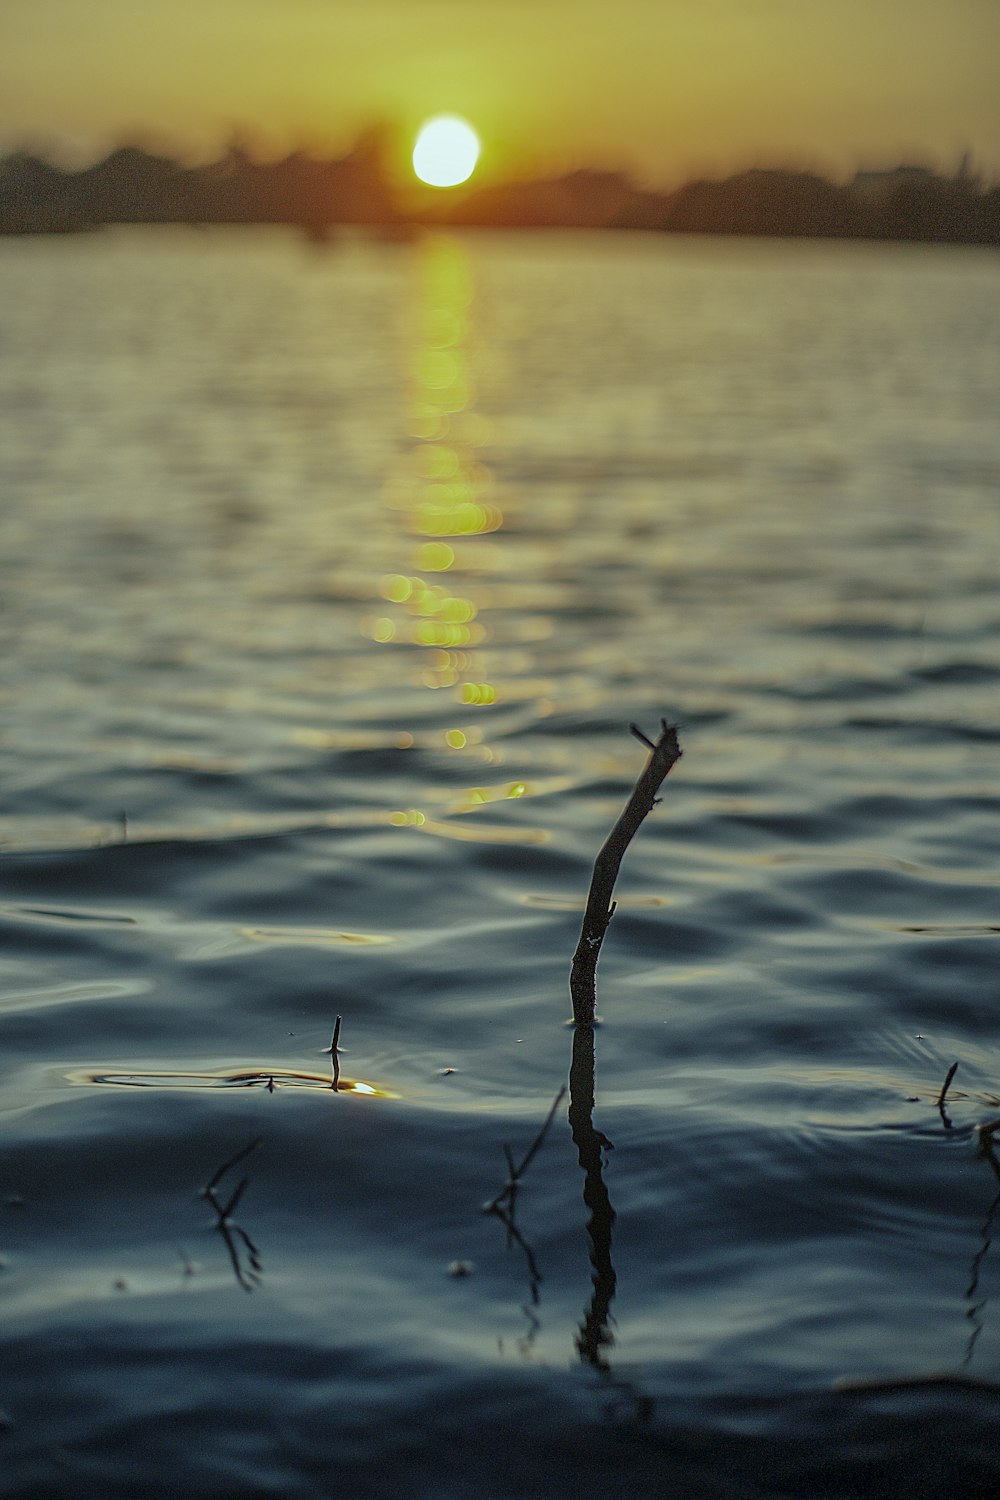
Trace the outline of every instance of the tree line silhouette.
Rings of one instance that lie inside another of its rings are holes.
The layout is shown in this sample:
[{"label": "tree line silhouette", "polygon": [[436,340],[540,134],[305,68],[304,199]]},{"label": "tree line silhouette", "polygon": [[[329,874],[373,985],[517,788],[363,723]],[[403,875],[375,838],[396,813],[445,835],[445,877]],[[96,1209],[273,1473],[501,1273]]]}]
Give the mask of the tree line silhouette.
[{"label": "tree line silhouette", "polygon": [[187,166],[134,145],[120,146],[101,161],[79,170],[65,170],[39,155],[19,150],[0,160],[0,234],[76,232],[113,224],[289,224],[321,240],[343,225],[365,225],[392,234],[424,224],[474,225],[502,228],[552,227],[601,228],[723,235],[850,238],[1000,245],[1000,186],[984,184],[965,163],[950,178],[916,165],[856,174],[852,182],[839,184],[807,171],[754,168],[717,180],[696,180],[663,194],[637,188],[624,173],[577,170],[555,177],[429,194],[416,206],[393,190],[381,131],[367,132],[345,156],[326,160],[300,151],[272,161],[257,160],[239,143],[208,165]]}]

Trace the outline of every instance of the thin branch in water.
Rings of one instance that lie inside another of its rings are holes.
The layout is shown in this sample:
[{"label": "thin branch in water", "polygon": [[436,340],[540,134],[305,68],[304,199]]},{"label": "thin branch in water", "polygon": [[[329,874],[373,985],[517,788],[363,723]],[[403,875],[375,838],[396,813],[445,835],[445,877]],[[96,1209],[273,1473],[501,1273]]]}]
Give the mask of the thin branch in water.
[{"label": "thin branch in water", "polygon": [[[258,1137],[222,1164],[200,1195],[207,1199],[215,1211],[217,1218],[214,1228],[220,1233],[226,1246],[237,1282],[246,1292],[252,1292],[260,1282],[263,1268],[258,1249],[245,1229],[233,1223],[231,1217],[249,1182],[248,1176],[242,1177],[225,1203],[220,1202],[216,1189],[225,1174],[249,1156],[261,1143],[263,1137]],[[246,1252],[249,1269],[243,1268],[239,1240]]]},{"label": "thin branch in water", "polygon": [[[523,1236],[515,1222],[513,1206],[509,1209],[497,1208],[496,1215],[504,1224],[507,1231],[507,1249],[512,1243],[516,1243],[524,1255],[528,1271],[530,1305],[538,1307],[540,1299],[539,1289],[543,1280],[533,1249]],[[529,1313],[529,1320],[535,1323],[537,1332],[537,1320]]]},{"label": "thin branch in water", "polygon": [[655,750],[655,743],[634,723],[630,723],[628,727],[630,732],[638,741],[646,746],[651,751]]},{"label": "thin branch in water", "polygon": [[214,1190],[225,1173],[242,1161],[262,1144],[263,1137],[258,1135],[249,1145],[242,1149],[224,1163],[217,1171],[202,1192],[202,1196],[208,1198],[219,1212],[219,1207],[214,1196]]},{"label": "thin branch in water", "polygon": [[512,1151],[506,1142],[503,1147],[509,1175],[507,1183],[496,1197],[484,1205],[484,1213],[497,1213],[502,1204],[510,1203],[516,1195],[522,1176],[544,1142],[559,1106],[566,1094],[565,1084],[558,1092],[545,1120],[519,1166],[515,1165]]},{"label": "thin branch in water", "polygon": [[[516,1244],[523,1253],[528,1273],[530,1306],[537,1307],[540,1301],[539,1290],[543,1279],[533,1250],[516,1223],[517,1197],[522,1177],[545,1141],[559,1106],[567,1093],[564,1085],[557,1094],[544,1122],[520,1163],[516,1163],[510,1146],[504,1142],[503,1149],[508,1171],[508,1181],[496,1197],[484,1205],[484,1212],[493,1215],[505,1226],[507,1249]],[[537,1333],[538,1323],[533,1314],[525,1308],[531,1327],[531,1338]]]},{"label": "thin branch in water", "polygon": [[952,1122],[945,1108],[945,1100],[950,1086],[958,1067],[958,1060],[949,1069],[937,1100],[937,1105],[944,1128],[949,1131],[952,1127]]},{"label": "thin branch in water", "polygon": [[332,1076],[331,1089],[335,1091],[339,1089],[340,1072],[339,1049],[339,1043],[342,1021],[342,1017],[337,1014],[331,1042],[329,1049],[322,1049],[331,1056]]},{"label": "thin branch in water", "polygon": [[942,1109],[951,1084],[959,1066],[958,1060],[951,1065],[948,1071],[936,1103],[938,1108]]},{"label": "thin branch in water", "polygon": [[615,1214],[603,1176],[604,1152],[612,1145],[593,1123],[595,1096],[595,1035],[593,1027],[579,1027],[574,1031],[570,1083],[569,1121],[580,1165],[584,1172],[584,1201],[590,1215],[587,1225],[592,1271],[592,1294],[575,1342],[581,1360],[597,1369],[609,1370],[606,1351],[614,1341],[610,1326],[610,1309],[616,1293],[617,1280],[612,1258],[612,1242]]},{"label": "thin branch in water", "polygon": [[224,1207],[219,1209],[220,1218],[224,1221],[228,1221],[238,1204],[249,1182],[249,1177],[245,1176],[239,1182]]},{"label": "thin branch in water", "polygon": [[627,804],[604,843],[595,861],[580,937],[573,960],[570,982],[574,1024],[578,1027],[594,1027],[596,1016],[596,967],[601,946],[615,908],[613,891],[625,851],[647,815],[657,803],[657,794],[664,779],[681,755],[676,728],[661,720],[661,735],[655,744],[634,724],[629,726],[631,733],[651,750],[650,757],[635,786]]},{"label": "thin branch in water", "polygon": [[566,1093],[566,1089],[564,1085],[557,1094],[542,1127],[516,1171],[513,1175],[518,1179],[522,1176],[541,1147],[551,1126],[557,1110]]},{"label": "thin branch in water", "polygon": [[[226,1246],[237,1282],[249,1294],[261,1283],[263,1267],[258,1251],[246,1231],[240,1226],[232,1225],[221,1219],[215,1227],[220,1233]],[[246,1249],[250,1270],[244,1269],[236,1236],[240,1237]]]}]

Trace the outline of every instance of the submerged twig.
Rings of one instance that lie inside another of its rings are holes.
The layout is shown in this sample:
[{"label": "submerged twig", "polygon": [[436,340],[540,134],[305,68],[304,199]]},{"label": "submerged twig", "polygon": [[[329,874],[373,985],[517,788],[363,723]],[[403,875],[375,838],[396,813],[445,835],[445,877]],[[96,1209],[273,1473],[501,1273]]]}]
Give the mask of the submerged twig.
[{"label": "submerged twig", "polygon": [[[522,1176],[544,1142],[559,1106],[567,1093],[564,1085],[556,1096],[544,1122],[520,1163],[516,1164],[510,1146],[504,1142],[503,1150],[508,1170],[508,1181],[498,1195],[484,1205],[484,1211],[499,1219],[506,1229],[508,1250],[515,1243],[524,1255],[528,1273],[530,1306],[539,1306],[539,1289],[543,1279],[533,1249],[516,1224],[517,1196]],[[537,1318],[525,1307],[530,1324],[534,1325],[530,1337],[537,1333]]]},{"label": "submerged twig", "polygon": [[958,1060],[951,1065],[948,1071],[936,1103],[938,1108],[942,1108],[949,1089],[959,1065]]},{"label": "submerged twig", "polygon": [[207,1198],[220,1214],[222,1211],[215,1196],[214,1190],[223,1176],[233,1167],[250,1155],[261,1143],[264,1137],[258,1136],[247,1146],[242,1149],[224,1163],[216,1172],[208,1184],[202,1191],[202,1196]]},{"label": "submerged twig", "polygon": [[505,1204],[512,1205],[522,1177],[544,1142],[559,1106],[566,1094],[565,1084],[558,1092],[540,1129],[519,1165],[515,1165],[513,1154],[509,1146],[504,1142],[503,1149],[508,1168],[508,1180],[501,1192],[493,1199],[484,1205],[484,1213],[497,1213],[501,1206]]},{"label": "submerged twig", "polygon": [[949,1068],[936,1103],[945,1129],[952,1129],[952,1123],[945,1108],[945,1101],[948,1091],[959,1065],[957,1060]]},{"label": "submerged twig", "polygon": [[[224,1175],[253,1152],[261,1143],[263,1137],[258,1137],[222,1164],[203,1190],[201,1196],[207,1199],[218,1217],[214,1227],[221,1235],[226,1246],[237,1282],[245,1291],[250,1292],[260,1283],[263,1268],[258,1249],[244,1228],[232,1222],[232,1216],[249,1182],[248,1176],[242,1177],[224,1204],[219,1200],[216,1189]],[[241,1243],[246,1252],[248,1270],[242,1263],[240,1248]]]},{"label": "submerged twig", "polygon": [[593,1027],[596,1015],[596,966],[602,942],[615,909],[613,890],[625,851],[642,822],[657,802],[657,794],[664,779],[681,755],[676,728],[661,720],[661,734],[655,745],[634,723],[629,726],[632,735],[651,750],[650,757],[627,803],[596,858],[579,941],[573,960],[570,983],[574,1024],[578,1027]]},{"label": "submerged twig", "polygon": [[593,1026],[574,1028],[570,1082],[569,1122],[584,1177],[583,1200],[589,1212],[587,1233],[590,1245],[591,1293],[574,1341],[581,1361],[598,1372],[609,1385],[608,1415],[628,1414],[634,1422],[650,1422],[655,1408],[654,1399],[633,1380],[613,1370],[608,1354],[614,1342],[611,1308],[617,1289],[617,1278],[612,1256],[613,1231],[616,1219],[604,1173],[612,1143],[594,1124],[596,1076],[595,1033]]},{"label": "submerged twig", "polygon": [[616,1292],[617,1281],[612,1259],[612,1237],[615,1215],[603,1176],[605,1154],[613,1145],[592,1123],[595,1100],[595,1040],[593,1027],[581,1027],[574,1031],[570,1086],[569,1119],[580,1165],[584,1172],[584,1201],[590,1214],[587,1226],[592,1270],[592,1295],[576,1338],[576,1347],[582,1360],[598,1369],[608,1369],[604,1350],[614,1341],[610,1329],[610,1307]]}]

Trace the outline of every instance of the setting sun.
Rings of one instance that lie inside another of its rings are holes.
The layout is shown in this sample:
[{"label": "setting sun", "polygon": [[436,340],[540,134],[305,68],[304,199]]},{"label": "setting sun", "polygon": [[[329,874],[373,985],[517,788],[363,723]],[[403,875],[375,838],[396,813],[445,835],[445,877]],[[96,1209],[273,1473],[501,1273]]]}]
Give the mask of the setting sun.
[{"label": "setting sun", "polygon": [[468,180],[476,166],[480,152],[479,139],[470,125],[459,116],[443,115],[428,120],[420,129],[413,150],[413,168],[417,177],[426,184],[437,187],[453,187]]}]

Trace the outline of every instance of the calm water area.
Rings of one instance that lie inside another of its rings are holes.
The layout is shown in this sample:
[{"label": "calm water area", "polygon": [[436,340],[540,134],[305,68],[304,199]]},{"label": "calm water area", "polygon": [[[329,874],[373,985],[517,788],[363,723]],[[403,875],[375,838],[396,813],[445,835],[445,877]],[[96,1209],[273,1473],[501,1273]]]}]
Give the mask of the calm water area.
[{"label": "calm water area", "polygon": [[[525,233],[311,244],[285,230],[130,229],[0,244],[0,1409],[2,1497],[435,1497],[928,1497],[1000,1493],[1000,1151],[977,1128],[1000,1117],[1000,588],[1000,258],[976,249]],[[683,754],[625,859],[598,972],[596,1067],[578,1055],[571,1122],[568,975],[594,859],[646,759],[628,723],[655,735],[661,716],[679,724]],[[340,1088],[331,1089],[331,1034],[340,1015]]]}]

